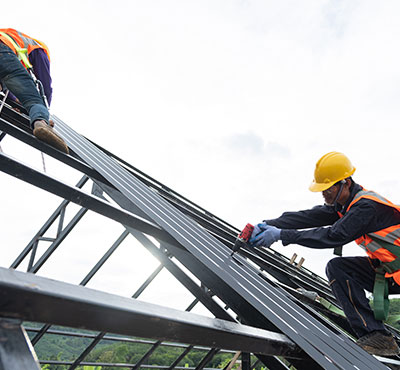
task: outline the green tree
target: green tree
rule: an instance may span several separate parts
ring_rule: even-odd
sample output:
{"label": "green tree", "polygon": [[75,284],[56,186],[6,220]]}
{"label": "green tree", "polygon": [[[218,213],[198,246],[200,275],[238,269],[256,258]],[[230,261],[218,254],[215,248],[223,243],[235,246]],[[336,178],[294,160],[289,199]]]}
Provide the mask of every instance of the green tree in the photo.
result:
{"label": "green tree", "polygon": [[[232,357],[228,358],[227,358],[221,362],[218,366],[219,369],[223,369],[231,362],[232,358]],[[233,367],[233,369],[238,369],[239,365],[239,364],[240,363],[236,362]]]}

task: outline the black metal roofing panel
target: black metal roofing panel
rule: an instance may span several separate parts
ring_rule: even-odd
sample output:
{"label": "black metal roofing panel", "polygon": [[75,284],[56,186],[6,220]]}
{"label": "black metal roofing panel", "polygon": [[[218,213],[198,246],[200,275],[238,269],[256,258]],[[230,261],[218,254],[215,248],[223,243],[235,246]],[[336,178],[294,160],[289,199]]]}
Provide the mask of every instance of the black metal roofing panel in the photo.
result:
{"label": "black metal roofing panel", "polygon": [[[263,316],[296,343],[321,366],[327,369],[386,369],[384,365],[365,352],[345,336],[331,331],[290,300],[282,291],[264,281],[252,267],[248,265],[245,259],[238,257],[240,263],[230,257],[230,249],[213,237],[197,224],[172,206],[111,158],[102,152],[87,140],[73,130],[57,117],[53,116],[58,131],[66,141],[70,148],[90,166],[97,171],[138,207],[151,219],[173,237],[186,249],[207,269],[229,285],[235,292]],[[247,319],[251,323],[251,316]]]}

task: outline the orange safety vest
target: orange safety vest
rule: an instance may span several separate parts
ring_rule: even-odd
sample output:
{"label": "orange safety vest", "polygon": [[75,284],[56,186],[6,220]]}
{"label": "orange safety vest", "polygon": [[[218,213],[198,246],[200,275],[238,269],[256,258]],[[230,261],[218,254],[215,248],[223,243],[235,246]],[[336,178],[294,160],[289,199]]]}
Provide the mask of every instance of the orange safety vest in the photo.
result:
{"label": "orange safety vest", "polygon": [[[22,48],[28,49],[27,50],[28,57],[33,50],[40,48],[43,49],[46,53],[50,61],[50,53],[48,47],[42,42],[12,28],[8,28],[6,29],[0,29],[0,31],[5,33],[12,38],[15,43]],[[14,46],[7,37],[4,37],[0,32],[0,41],[7,45],[17,56],[18,53]]]}
{"label": "orange safety vest", "polygon": [[[366,252],[371,259],[378,259],[382,262],[393,262],[397,257],[379,243],[379,240],[393,245],[399,247],[399,254],[400,252],[400,224],[398,224],[373,232],[367,234],[360,237],[355,240],[357,244],[361,246]],[[400,206],[396,205],[373,191],[370,191],[363,189],[356,193],[353,200],[349,205],[346,211],[348,211],[355,203],[361,199],[369,199],[392,208],[400,212]],[[400,269],[392,273],[386,272],[385,277],[392,277],[399,286],[400,284]],[[339,213],[340,217],[344,216]]]}

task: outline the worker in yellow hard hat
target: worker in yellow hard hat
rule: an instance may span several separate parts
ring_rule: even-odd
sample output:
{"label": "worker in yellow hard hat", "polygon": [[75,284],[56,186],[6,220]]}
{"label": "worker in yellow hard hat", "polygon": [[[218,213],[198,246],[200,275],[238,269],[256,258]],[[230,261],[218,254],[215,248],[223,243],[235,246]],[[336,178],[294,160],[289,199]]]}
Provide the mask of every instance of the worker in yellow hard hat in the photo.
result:
{"label": "worker in yellow hard hat", "polygon": [[[386,329],[382,321],[387,316],[388,306],[387,294],[400,294],[400,206],[395,205],[375,192],[366,190],[351,179],[356,169],[344,154],[337,152],[329,152],[321,157],[316,164],[313,180],[309,188],[312,192],[321,192],[326,203],[307,210],[283,213],[279,218],[266,220],[255,226],[250,242],[252,246],[268,247],[280,239],[283,245],[296,244],[316,249],[337,248],[355,240],[366,252],[369,257],[335,257],[327,263],[326,272],[332,290],[343,310],[355,335],[359,338],[357,343],[371,354],[387,356],[400,354],[400,350],[394,338]],[[374,292],[374,311],[370,306],[364,290]]]}
{"label": "worker in yellow hard hat", "polygon": [[327,204],[331,205],[335,205],[335,203],[342,204],[338,200],[347,196],[346,194],[342,194],[344,188],[347,193],[350,187],[345,187],[346,179],[350,178],[356,170],[353,166],[348,158],[344,154],[336,152],[330,152],[322,157],[317,163],[314,173],[314,178],[309,188],[313,192],[321,192]]}

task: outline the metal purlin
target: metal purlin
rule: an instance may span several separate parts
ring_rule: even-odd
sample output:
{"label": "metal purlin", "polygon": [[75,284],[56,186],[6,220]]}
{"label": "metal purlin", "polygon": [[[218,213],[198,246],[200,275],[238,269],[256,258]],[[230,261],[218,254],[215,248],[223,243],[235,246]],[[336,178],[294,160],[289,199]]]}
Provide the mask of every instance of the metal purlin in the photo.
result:
{"label": "metal purlin", "polygon": [[374,369],[384,368],[382,364],[363,351],[356,345],[343,335],[339,336],[329,331],[299,307],[293,308],[293,303],[279,290],[270,286],[261,280],[244,258],[239,257],[239,264],[229,258],[230,249],[215,239],[145,186],[127,171],[70,128],[57,117],[52,115],[58,131],[67,143],[84,161],[95,169],[141,209],[155,222],[189,250],[192,255],[223,280],[228,281],[233,289],[270,321],[311,356],[314,360],[327,369],[364,367]]}
{"label": "metal purlin", "polygon": [[[57,237],[52,239],[53,242],[61,235],[63,219],[62,215],[65,211],[65,209],[70,203],[70,201],[65,200],[61,202],[61,203],[28,244],[20,254],[11,265],[10,268],[16,269],[24,260],[27,255],[31,252],[30,262],[28,267],[28,271],[32,271],[32,267],[35,256],[38,243],[40,240],[44,240],[50,241],[50,239],[44,237],[44,235],[58,218],[59,220],[59,224],[57,228]],[[88,178],[85,174],[78,182],[75,187],[82,188],[88,180]]]}

